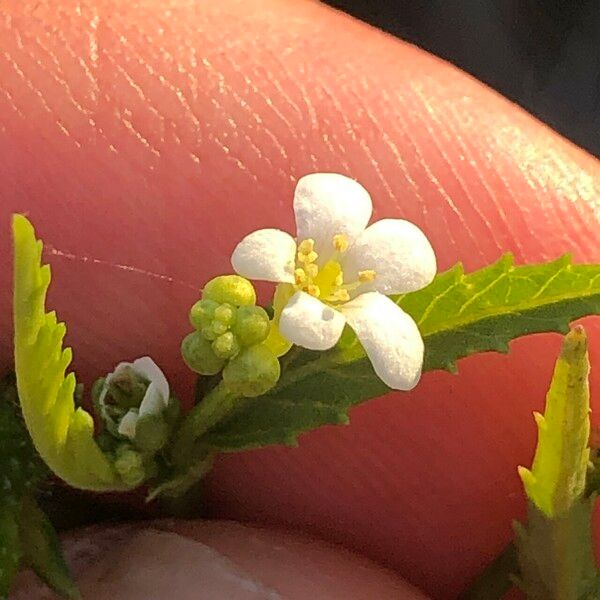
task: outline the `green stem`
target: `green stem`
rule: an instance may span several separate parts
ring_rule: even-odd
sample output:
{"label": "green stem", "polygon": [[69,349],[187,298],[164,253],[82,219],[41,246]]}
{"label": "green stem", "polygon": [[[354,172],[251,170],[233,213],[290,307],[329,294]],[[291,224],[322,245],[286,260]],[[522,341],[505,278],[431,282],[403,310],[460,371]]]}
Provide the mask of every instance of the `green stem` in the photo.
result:
{"label": "green stem", "polygon": [[226,417],[235,409],[237,402],[242,398],[239,394],[232,392],[222,381],[214,388],[188,413],[175,437],[175,442],[172,455],[174,463],[179,466],[188,464],[195,441]]}
{"label": "green stem", "polygon": [[461,593],[457,600],[500,600],[514,586],[510,576],[518,572],[518,566],[516,550],[514,544],[510,543],[494,561],[489,565],[471,582],[466,590]]}
{"label": "green stem", "polygon": [[[189,464],[195,442],[233,412],[241,399],[242,395],[232,392],[222,380],[217,386],[210,390],[207,394],[187,415],[174,438],[176,440],[173,448],[172,457],[173,461],[177,467],[184,467]],[[322,371],[332,367],[340,361],[341,357],[337,352],[331,352],[322,355],[318,358],[293,369],[294,355],[288,358],[285,363],[286,368],[274,390],[280,390],[302,379],[311,374]]]}
{"label": "green stem", "polygon": [[195,485],[211,470],[214,460],[214,454],[205,448],[196,448],[192,447],[192,457],[188,456],[186,463],[174,476],[151,490],[146,501],[151,501],[160,496],[163,498],[174,498],[179,497],[185,494]]}

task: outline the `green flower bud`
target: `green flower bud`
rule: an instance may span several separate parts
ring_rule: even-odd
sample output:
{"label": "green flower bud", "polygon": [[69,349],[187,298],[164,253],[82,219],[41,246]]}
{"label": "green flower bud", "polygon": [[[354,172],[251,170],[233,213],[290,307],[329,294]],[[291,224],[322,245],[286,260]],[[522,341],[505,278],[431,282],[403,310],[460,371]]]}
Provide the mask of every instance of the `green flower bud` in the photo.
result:
{"label": "green flower bud", "polygon": [[215,312],[219,305],[217,302],[209,299],[203,299],[195,303],[190,310],[189,317],[192,326],[199,330],[210,325],[214,317]]}
{"label": "green flower bud", "polygon": [[217,338],[212,344],[212,348],[215,354],[219,357],[226,359],[232,358],[234,356],[239,352],[240,348],[238,341],[232,332],[226,332]]}
{"label": "green flower bud", "polygon": [[238,309],[236,317],[236,322],[232,329],[236,335],[241,346],[251,346],[260,343],[266,339],[268,335],[270,327],[270,322],[267,312],[262,308],[258,306],[243,306]]}
{"label": "green flower bud", "polygon": [[127,444],[123,444],[117,448],[114,465],[116,470],[124,482],[128,485],[134,487],[142,484],[146,477],[142,455]]}
{"label": "green flower bud", "polygon": [[138,408],[145,395],[149,382],[130,366],[124,366],[119,370],[118,374],[114,374],[108,386],[107,394],[115,405],[122,409],[127,410],[131,408]]}
{"label": "green flower bud", "polygon": [[212,323],[209,326],[205,327],[201,330],[201,335],[207,340],[212,342],[213,341],[220,335],[213,330]]}
{"label": "green flower bud", "polygon": [[221,335],[228,331],[228,325],[220,321],[216,320],[214,320],[211,325],[211,326],[212,331],[218,336],[222,336]]}
{"label": "green flower bud", "polygon": [[122,408],[114,403],[113,397],[109,394],[110,388],[105,393],[105,398],[101,402],[102,394],[105,390],[106,382],[106,377],[101,377],[95,381],[92,387],[92,400],[95,413],[102,421],[104,425],[104,433],[107,439],[113,435],[113,439],[120,437],[118,433],[118,425],[123,416],[127,413],[128,409]]}
{"label": "green flower bud", "polygon": [[202,333],[196,331],[186,336],[183,341],[181,347],[182,357],[190,369],[202,375],[213,375],[221,371],[225,363],[224,359],[217,357],[212,349],[210,341],[206,339]]}
{"label": "green flower bud", "polygon": [[222,323],[228,326],[231,326],[235,320],[236,316],[236,311],[235,307],[227,303],[225,303],[220,305],[215,309],[214,314],[214,320]]}
{"label": "green flower bud", "polygon": [[213,300],[219,304],[228,303],[236,306],[253,305],[256,301],[256,295],[253,285],[246,279],[237,275],[218,276],[211,280],[204,286],[203,293],[203,298]]}
{"label": "green flower bud", "polygon": [[170,434],[170,429],[168,424],[161,415],[153,414],[147,414],[139,417],[136,423],[135,432],[134,443],[137,448],[144,452],[154,453],[160,450],[167,442]]}
{"label": "green flower bud", "polygon": [[223,380],[230,389],[235,392],[247,397],[255,397],[263,394],[273,387],[280,377],[280,365],[278,360],[272,352],[264,345],[255,345],[241,351],[235,358],[231,359],[223,371]]}

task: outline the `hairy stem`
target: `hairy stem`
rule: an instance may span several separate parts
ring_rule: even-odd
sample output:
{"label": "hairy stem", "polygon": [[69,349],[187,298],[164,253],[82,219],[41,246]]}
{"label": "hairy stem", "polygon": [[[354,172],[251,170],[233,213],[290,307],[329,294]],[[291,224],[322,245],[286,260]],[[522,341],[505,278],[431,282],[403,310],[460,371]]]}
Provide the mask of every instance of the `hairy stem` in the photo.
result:
{"label": "hairy stem", "polygon": [[235,409],[237,402],[242,398],[239,394],[232,392],[222,380],[218,385],[209,392],[187,415],[175,437],[176,442],[173,449],[172,457],[174,462],[177,466],[182,466],[188,463],[195,441],[226,417]]}
{"label": "hairy stem", "polygon": [[[242,398],[240,394],[232,392],[222,380],[218,385],[211,389],[187,415],[175,437],[175,443],[172,454],[173,462],[179,467],[188,464],[194,444],[198,440],[212,428],[232,413]],[[293,349],[289,357],[284,362],[284,372],[274,390],[279,390],[293,384],[311,374],[323,371],[333,366],[339,362],[341,357],[338,353],[332,352],[325,354],[314,360],[294,368],[293,363],[296,356]]]}

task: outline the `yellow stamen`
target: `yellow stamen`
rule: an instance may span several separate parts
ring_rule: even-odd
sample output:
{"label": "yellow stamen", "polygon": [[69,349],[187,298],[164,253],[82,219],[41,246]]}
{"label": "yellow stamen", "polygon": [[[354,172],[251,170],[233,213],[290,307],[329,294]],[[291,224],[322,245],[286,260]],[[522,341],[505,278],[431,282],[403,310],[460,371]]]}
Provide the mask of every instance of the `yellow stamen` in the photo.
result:
{"label": "yellow stamen", "polygon": [[312,264],[307,264],[304,269],[308,277],[312,278],[314,279],[318,274],[319,270],[318,265],[310,263]]}
{"label": "yellow stamen", "polygon": [[304,240],[298,245],[298,252],[301,254],[307,255],[313,252],[315,243],[313,239],[309,238]]}
{"label": "yellow stamen", "polygon": [[338,287],[343,285],[343,272],[339,271],[341,272],[336,276],[334,284]]}
{"label": "yellow stamen", "polygon": [[349,245],[349,241],[346,235],[342,234],[337,234],[333,236],[333,246],[336,251],[344,253],[348,249]]}
{"label": "yellow stamen", "polygon": [[297,256],[298,262],[305,263],[313,263],[318,258],[318,254],[316,252],[312,251],[306,254],[300,252],[299,251]]}
{"label": "yellow stamen", "polygon": [[339,289],[334,292],[333,292],[329,298],[332,302],[347,302],[351,299],[350,298],[348,291],[344,289]]}
{"label": "yellow stamen", "polygon": [[375,278],[377,273],[373,270],[363,270],[358,273],[358,277],[360,282],[363,283],[372,282]]}
{"label": "yellow stamen", "polygon": [[317,298],[320,296],[320,290],[318,286],[313,284],[309,284],[311,285],[308,285],[306,290],[308,294]]}
{"label": "yellow stamen", "polygon": [[304,269],[300,268],[296,268],[294,272],[295,277],[295,281],[297,285],[301,285],[305,283],[307,279],[307,274]]}

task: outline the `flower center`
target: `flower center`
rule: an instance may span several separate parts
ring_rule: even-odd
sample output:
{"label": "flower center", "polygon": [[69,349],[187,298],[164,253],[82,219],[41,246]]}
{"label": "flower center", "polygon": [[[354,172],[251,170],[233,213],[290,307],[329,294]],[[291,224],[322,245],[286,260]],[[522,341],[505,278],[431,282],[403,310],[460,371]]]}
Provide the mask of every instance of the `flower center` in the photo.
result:
{"label": "flower center", "polygon": [[320,268],[317,264],[318,254],[315,250],[315,243],[313,239],[305,239],[299,243],[296,260],[296,267],[294,272],[296,289],[304,291],[328,304],[334,305],[350,301],[350,293],[364,283],[372,281],[376,278],[376,272],[372,270],[359,271],[357,280],[352,282],[345,282],[341,259],[343,254],[349,249],[349,239],[343,234],[335,234],[332,240],[332,246],[335,251],[333,257]]}

